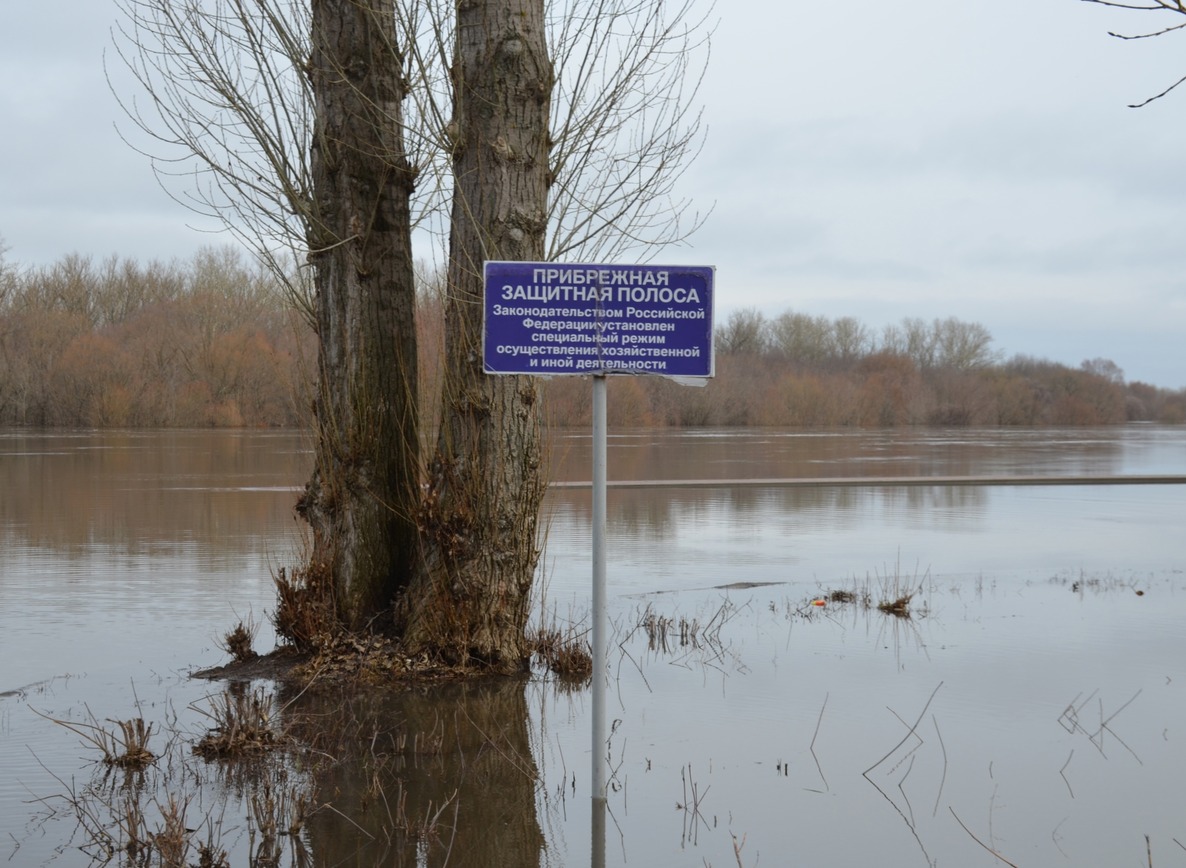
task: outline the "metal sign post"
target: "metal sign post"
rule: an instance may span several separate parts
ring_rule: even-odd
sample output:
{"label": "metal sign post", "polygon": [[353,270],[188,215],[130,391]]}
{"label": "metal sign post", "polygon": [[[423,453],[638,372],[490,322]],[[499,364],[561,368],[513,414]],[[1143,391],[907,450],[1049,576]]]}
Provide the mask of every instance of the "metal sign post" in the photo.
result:
{"label": "metal sign post", "polygon": [[[592,695],[591,758],[592,776],[592,836],[593,868],[604,865],[604,834],[607,792],[607,770],[608,766],[606,726],[607,652],[606,534],[607,518],[607,378],[603,373],[593,376],[592,425],[592,652],[593,671],[591,687]],[[595,859],[600,847],[601,863]]]}
{"label": "metal sign post", "polygon": [[484,371],[489,374],[592,375],[593,383],[592,643],[593,647],[592,706],[592,781],[594,853],[598,844],[598,827],[602,830],[600,846],[604,864],[604,831],[608,763],[605,708],[607,656],[606,565],[607,413],[607,375],[649,374],[667,377],[692,385],[702,385],[714,374],[713,327],[714,268],[697,266],[574,264],[491,261],[485,264],[483,350]]}

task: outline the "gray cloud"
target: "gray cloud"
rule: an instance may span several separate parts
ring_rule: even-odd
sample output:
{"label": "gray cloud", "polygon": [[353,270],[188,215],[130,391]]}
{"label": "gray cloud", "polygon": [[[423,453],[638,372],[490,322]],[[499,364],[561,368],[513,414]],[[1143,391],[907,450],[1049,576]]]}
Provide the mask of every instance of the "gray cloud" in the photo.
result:
{"label": "gray cloud", "polygon": [[[740,306],[859,317],[875,328],[906,316],[955,316],[984,323],[1004,349],[1074,363],[1090,356],[1112,357],[1130,376],[1174,387],[1186,385],[1179,335],[1186,333],[1186,259],[1178,227],[1186,223],[1186,178],[1176,171],[1186,130],[1186,90],[1138,111],[1125,108],[1186,74],[1178,39],[1124,42],[1107,38],[1107,29],[1132,30],[1148,17],[1058,0],[998,0],[990,5],[923,0],[898,5],[876,0],[805,4],[773,0],[731,0],[715,8],[720,21],[703,95],[710,134],[703,155],[682,180],[679,191],[716,210],[688,246],[658,254],[658,258],[718,265],[719,316]],[[0,7],[0,230],[14,260],[35,265],[71,253],[171,258],[224,239],[187,229],[196,219],[158,189],[146,160],[121,142],[113,127],[121,116],[104,78],[102,61],[116,13],[112,0],[48,0]]]}

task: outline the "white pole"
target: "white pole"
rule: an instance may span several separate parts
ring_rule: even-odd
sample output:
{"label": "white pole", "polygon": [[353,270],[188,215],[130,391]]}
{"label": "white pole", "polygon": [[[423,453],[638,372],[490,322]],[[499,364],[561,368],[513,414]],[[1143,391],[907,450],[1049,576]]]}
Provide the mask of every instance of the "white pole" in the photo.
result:
{"label": "white pole", "polygon": [[592,627],[593,651],[592,698],[592,796],[595,809],[599,799],[603,805],[607,795],[607,752],[605,699],[606,695],[606,560],[605,555],[607,466],[607,377],[603,374],[593,376],[592,500],[592,594],[593,622]]}

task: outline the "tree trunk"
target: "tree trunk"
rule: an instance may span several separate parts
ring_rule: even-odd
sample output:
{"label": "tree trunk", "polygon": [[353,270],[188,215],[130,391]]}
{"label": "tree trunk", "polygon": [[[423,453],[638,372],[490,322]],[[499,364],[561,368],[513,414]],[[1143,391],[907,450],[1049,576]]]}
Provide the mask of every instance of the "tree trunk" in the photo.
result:
{"label": "tree trunk", "polygon": [[538,260],[543,258],[548,178],[548,124],[553,74],[545,40],[543,0],[457,0],[457,50],[453,68],[455,103],[454,177],[446,333],[446,367],[440,432],[429,470],[429,488],[422,513],[423,565],[398,614],[406,643],[412,648],[429,650],[454,660],[505,672],[523,669],[529,656],[524,633],[537,558],[537,516],[544,487],[537,384],[531,377],[490,377],[483,374],[481,353],[483,260]]}
{"label": "tree trunk", "polygon": [[417,562],[418,444],[416,346],[409,202],[415,179],[404,154],[402,104],[406,90],[397,48],[393,0],[312,0],[312,51],[309,66],[315,101],[312,166],[315,215],[309,235],[310,258],[315,267],[316,313],[319,342],[318,389],[315,400],[316,465],[298,508],[313,530],[313,548],[307,580],[327,582],[340,625],[357,630],[385,612]]}

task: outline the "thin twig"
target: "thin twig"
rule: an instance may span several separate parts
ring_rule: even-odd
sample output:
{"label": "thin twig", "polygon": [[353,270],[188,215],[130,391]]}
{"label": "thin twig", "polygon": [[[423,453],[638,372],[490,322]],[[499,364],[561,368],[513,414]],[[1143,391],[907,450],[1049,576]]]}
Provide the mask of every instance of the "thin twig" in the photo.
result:
{"label": "thin twig", "polygon": [[1018,868],[1018,866],[984,843],[967,827],[954,811],[949,805],[949,811],[963,829],[985,850],[999,860],[1014,868]]}
{"label": "thin twig", "polygon": [[829,696],[826,692],[825,698],[818,717],[817,722],[809,748],[815,762],[818,771],[825,785],[825,791],[829,791],[830,789],[818,757],[814,749],[815,744]]}
{"label": "thin twig", "polygon": [[936,816],[944,785],[948,766],[948,760],[944,743],[940,733],[936,718],[932,715],[933,722],[941,749],[943,760],[943,769],[939,788],[937,793],[935,805],[932,816]]}
{"label": "thin twig", "polygon": [[869,773],[892,755],[896,751],[913,735],[918,738],[916,731],[917,727],[943,683],[942,680],[932,692],[914,724],[896,745],[876,762],[861,774],[867,778]]}
{"label": "thin twig", "polygon": [[1065,777],[1065,769],[1069,764],[1075,751],[1072,749],[1065,763],[1060,769],[1060,774],[1067,786],[1072,799],[1075,799],[1074,794],[1068,779]]}

